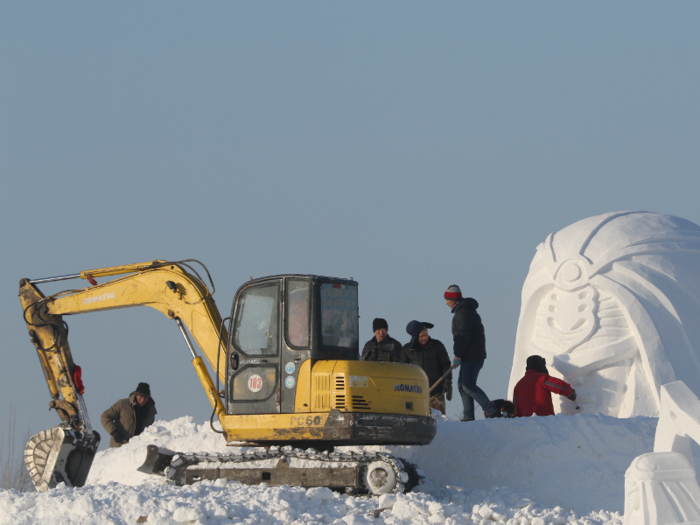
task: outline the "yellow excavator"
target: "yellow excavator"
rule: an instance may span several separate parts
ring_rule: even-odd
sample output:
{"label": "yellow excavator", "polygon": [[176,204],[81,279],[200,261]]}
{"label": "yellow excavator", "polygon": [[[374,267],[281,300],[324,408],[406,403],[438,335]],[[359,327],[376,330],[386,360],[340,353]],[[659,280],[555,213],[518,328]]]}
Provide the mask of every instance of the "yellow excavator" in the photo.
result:
{"label": "yellow excavator", "polygon": [[[63,316],[143,305],[154,308],[175,321],[190,351],[193,364],[221,426],[221,433],[229,445],[261,447],[242,454],[214,455],[175,453],[150,445],[142,471],[166,476],[172,483],[187,484],[206,479],[226,478],[251,484],[323,486],[352,493],[393,493],[412,489],[420,480],[416,466],[390,455],[370,452],[334,452],[334,447],[354,445],[429,445],[436,432],[436,423],[430,412],[428,378],[419,367],[407,364],[359,361],[358,284],[355,280],[311,275],[279,275],[250,280],[237,290],[230,317],[222,319],[213,299],[214,285],[205,266],[194,260],[174,262],[158,261],[96,269],[64,276],[21,280],[19,296],[31,340],[35,346],[51,397],[50,405],[61,417],[61,425],[32,436],[25,449],[25,461],[37,490],[46,491],[62,482],[69,486],[84,486],[101,436],[92,429],[82,394],[81,371],[74,363],[67,339],[68,329]],[[45,295],[37,288],[39,284],[70,279],[86,279],[92,286]],[[216,374],[216,384],[191,341],[190,334]],[[211,290],[193,266],[199,263],[207,275]]]}

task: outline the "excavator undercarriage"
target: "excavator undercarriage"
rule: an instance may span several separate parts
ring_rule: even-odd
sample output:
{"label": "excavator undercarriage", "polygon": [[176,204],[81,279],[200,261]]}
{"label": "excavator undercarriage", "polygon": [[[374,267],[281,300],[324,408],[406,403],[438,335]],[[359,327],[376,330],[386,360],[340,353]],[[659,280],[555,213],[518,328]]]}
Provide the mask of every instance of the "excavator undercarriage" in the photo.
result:
{"label": "excavator undercarriage", "polygon": [[148,449],[148,456],[144,465],[138,469],[146,473],[163,475],[171,482],[177,485],[187,485],[204,480],[229,479],[252,485],[264,482],[271,486],[290,485],[308,488],[317,487],[326,487],[351,494],[380,494],[406,492],[418,485],[422,477],[415,465],[387,454],[371,452],[319,452],[313,449],[295,449],[290,446],[265,449],[255,449],[243,454],[186,454],[160,450],[152,444]]}

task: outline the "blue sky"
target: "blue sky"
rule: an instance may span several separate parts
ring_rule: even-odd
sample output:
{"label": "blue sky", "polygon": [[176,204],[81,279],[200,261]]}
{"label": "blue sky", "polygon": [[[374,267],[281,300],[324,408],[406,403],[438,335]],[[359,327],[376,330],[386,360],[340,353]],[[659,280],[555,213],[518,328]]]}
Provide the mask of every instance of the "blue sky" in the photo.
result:
{"label": "blue sky", "polygon": [[[491,398],[506,397],[523,282],[537,245],[550,233],[583,218],[610,211],[639,209],[672,214],[699,223],[700,43],[698,3],[604,2],[504,4],[500,2],[338,2],[3,3],[0,7],[0,338],[5,373],[0,384],[0,422],[6,421],[10,403],[17,412],[17,427],[35,432],[59,422],[47,409],[49,397],[16,297],[19,279],[72,273],[87,269],[159,259],[200,259],[211,269],[219,308],[227,316],[235,290],[249,278],[280,273],[314,273],[354,278],[360,282],[361,341],[371,338],[371,319],[385,316],[393,336],[406,343],[405,326],[412,318],[436,324],[432,335],[450,345],[450,314],[441,295],[454,282],[481,303],[489,354],[479,382]],[[101,412],[144,380],[150,383],[160,416],[169,419],[187,414],[202,423],[211,411],[175,324],[153,310],[142,308],[68,318],[74,360],[83,367],[88,407],[97,429]],[[455,399],[447,410],[455,416],[462,409]]]}

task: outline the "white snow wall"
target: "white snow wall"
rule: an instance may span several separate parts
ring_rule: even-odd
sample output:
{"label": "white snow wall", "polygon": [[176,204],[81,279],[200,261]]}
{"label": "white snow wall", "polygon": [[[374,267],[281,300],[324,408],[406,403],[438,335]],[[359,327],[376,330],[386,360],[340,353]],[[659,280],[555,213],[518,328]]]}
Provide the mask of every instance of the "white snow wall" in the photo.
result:
{"label": "white snow wall", "polygon": [[[577,390],[580,411],[622,417],[659,415],[661,385],[681,379],[700,398],[700,226],[675,216],[646,212],[633,211],[609,213],[585,219],[551,234],[538,246],[522,291],[522,301],[508,394],[525,372],[525,361],[529,355],[538,354],[546,358],[551,374],[567,380]],[[568,414],[577,412],[573,402],[561,398],[555,400],[555,407]]]}

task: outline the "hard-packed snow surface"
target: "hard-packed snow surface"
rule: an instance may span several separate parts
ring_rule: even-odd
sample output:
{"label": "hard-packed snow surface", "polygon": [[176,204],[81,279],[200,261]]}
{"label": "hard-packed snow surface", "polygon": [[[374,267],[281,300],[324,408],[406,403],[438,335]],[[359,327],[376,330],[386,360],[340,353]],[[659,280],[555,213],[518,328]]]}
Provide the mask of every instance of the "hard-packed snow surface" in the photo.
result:
{"label": "hard-packed snow surface", "polygon": [[74,489],[61,486],[45,493],[0,492],[0,524],[125,524],[146,523],[150,525],[266,523],[295,524],[442,524],[575,525],[621,524],[624,501],[624,473],[636,456],[652,450],[657,419],[641,417],[621,419],[600,415],[586,415],[484,420],[464,423],[439,417],[437,435],[431,445],[422,447],[371,447],[405,458],[419,465],[426,477],[421,492],[379,497],[354,497],[321,488],[250,486],[222,480],[180,487],[165,484],[162,478],[136,472],[145,457],[145,445],[152,444],[178,451],[242,453],[245,449],[226,447],[221,436],[211,431],[208,424],[196,425],[190,417],[157,422],[125,446],[97,453],[86,487]]}

